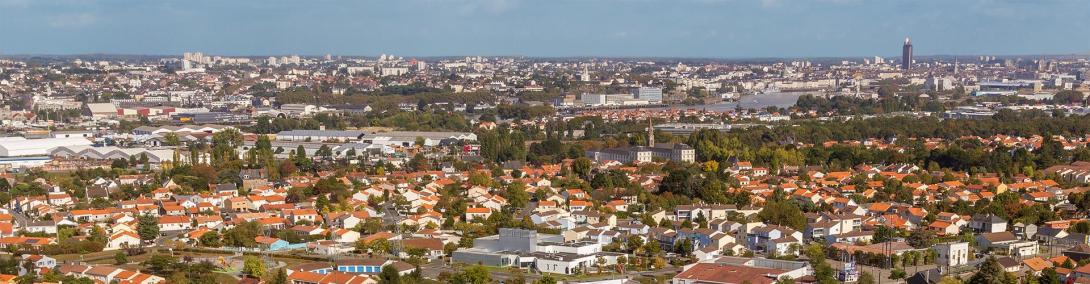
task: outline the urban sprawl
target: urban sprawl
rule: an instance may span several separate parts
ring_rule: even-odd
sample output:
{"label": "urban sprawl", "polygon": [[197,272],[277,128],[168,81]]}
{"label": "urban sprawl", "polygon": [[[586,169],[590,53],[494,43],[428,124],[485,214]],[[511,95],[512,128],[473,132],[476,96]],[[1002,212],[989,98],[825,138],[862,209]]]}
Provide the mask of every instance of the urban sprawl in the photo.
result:
{"label": "urban sprawl", "polygon": [[905,39],[900,57],[740,60],[590,58],[335,56],[224,57],[192,52],[179,56],[11,56],[0,58],[0,203],[0,283],[268,283],[272,284],[453,283],[673,283],[1090,283],[1090,103],[1090,60],[1084,56],[913,56],[913,41]]}

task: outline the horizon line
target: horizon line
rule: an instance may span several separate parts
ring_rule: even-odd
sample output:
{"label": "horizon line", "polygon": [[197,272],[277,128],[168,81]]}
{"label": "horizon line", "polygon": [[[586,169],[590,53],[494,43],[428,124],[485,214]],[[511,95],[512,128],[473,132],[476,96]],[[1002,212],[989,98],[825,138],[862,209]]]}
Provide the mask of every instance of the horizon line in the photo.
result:
{"label": "horizon line", "polygon": [[[794,59],[810,59],[825,60],[858,58],[869,59],[874,57],[891,58],[898,58],[902,55],[863,55],[841,56],[769,56],[735,57],[695,56],[627,56],[619,55],[615,56],[589,55],[550,56],[514,55],[403,55],[390,54],[368,55],[326,54],[294,54],[290,53],[278,54],[240,55],[209,54],[202,51],[186,51],[203,53],[208,56],[243,58],[280,57],[284,56],[321,57],[328,55],[336,57],[351,57],[356,58],[379,57],[383,55],[393,55],[403,58],[455,58],[470,57],[503,58],[556,59],[655,59],[678,60],[771,60]],[[0,53],[0,58],[49,57],[113,56],[120,57],[159,57],[166,58],[183,56],[183,54],[142,54],[120,53],[75,53],[65,54],[43,53],[20,53],[8,54]],[[947,54],[913,55],[914,58],[978,57],[983,56],[991,56],[1007,58],[1018,57],[1090,57],[1090,53],[1077,53],[1055,54],[1044,53],[1042,54]]]}

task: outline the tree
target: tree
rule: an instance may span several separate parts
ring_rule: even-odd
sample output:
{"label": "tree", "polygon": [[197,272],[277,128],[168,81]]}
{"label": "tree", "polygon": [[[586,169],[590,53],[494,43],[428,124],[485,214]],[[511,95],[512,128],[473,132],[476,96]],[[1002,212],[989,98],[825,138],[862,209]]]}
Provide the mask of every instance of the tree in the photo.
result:
{"label": "tree", "polygon": [[1038,279],[1038,284],[1060,284],[1061,282],[1057,273],[1053,268],[1047,268],[1042,271],[1041,275]]}
{"label": "tree", "polygon": [[199,239],[199,243],[203,246],[215,248],[222,246],[221,236],[218,232],[214,231],[210,231],[202,235]]}
{"label": "tree", "polygon": [[379,279],[378,284],[401,284],[400,274],[390,265],[385,265],[387,266],[383,266],[379,275]]}
{"label": "tree", "polygon": [[1001,284],[1012,283],[1009,276],[994,256],[990,256],[979,266],[979,270],[969,279],[968,283],[973,284]]}
{"label": "tree", "polygon": [[163,136],[164,140],[164,146],[177,146],[181,145],[181,141],[178,135],[172,132],[168,133]]}
{"label": "tree", "polygon": [[159,237],[160,230],[158,224],[158,219],[150,214],[143,214],[138,219],[137,230],[138,234],[143,241],[149,241],[154,240]]}
{"label": "tree", "polygon": [[869,272],[863,271],[859,276],[857,284],[875,284],[876,282],[875,277],[871,274]]}
{"label": "tree", "polygon": [[888,278],[896,280],[897,279],[902,279],[906,278],[907,274],[905,270],[898,268],[894,269],[892,269]]}
{"label": "tree", "polygon": [[534,284],[556,284],[557,280],[549,275],[544,275],[543,277],[534,282]]}
{"label": "tree", "polygon": [[589,159],[585,157],[580,157],[573,161],[572,166],[572,172],[585,180],[589,179],[590,171],[594,163]]}
{"label": "tree", "polygon": [[938,283],[939,284],[963,284],[964,282],[957,278],[956,278],[949,276],[943,276]]}
{"label": "tree", "polygon": [[451,280],[451,284],[487,284],[491,283],[491,279],[490,272],[484,267],[479,265],[475,265],[465,269],[463,272],[456,275]]}
{"label": "tree", "polygon": [[284,268],[279,268],[281,269],[278,269],[276,274],[274,274],[269,284],[287,284],[287,277],[286,272]]}
{"label": "tree", "polygon": [[922,229],[918,229],[912,231],[909,235],[906,241],[910,245],[915,248],[919,249],[930,248],[935,237],[934,232]]}
{"label": "tree", "polygon": [[163,254],[158,254],[151,256],[148,260],[143,262],[142,266],[146,268],[148,272],[158,275],[168,275],[174,271],[178,268],[178,263],[177,259],[169,255]]}
{"label": "tree", "polygon": [[244,265],[241,272],[248,275],[252,276],[256,278],[260,278],[265,275],[266,269],[265,263],[259,258],[255,256],[245,256],[244,259]]}
{"label": "tree", "polygon": [[793,201],[769,201],[757,215],[764,223],[775,224],[785,226],[802,231],[805,227],[806,219],[798,205]]}
{"label": "tree", "polygon": [[125,253],[121,251],[117,251],[119,252],[116,252],[114,257],[115,261],[115,264],[119,265],[123,265],[128,263],[128,261],[127,257]]}

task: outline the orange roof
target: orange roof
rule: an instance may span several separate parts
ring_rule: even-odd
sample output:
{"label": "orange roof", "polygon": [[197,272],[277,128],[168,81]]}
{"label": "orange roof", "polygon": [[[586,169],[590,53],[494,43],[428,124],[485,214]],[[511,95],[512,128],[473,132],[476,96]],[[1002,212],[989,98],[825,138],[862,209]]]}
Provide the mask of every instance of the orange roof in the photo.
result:
{"label": "orange roof", "polygon": [[491,213],[491,209],[490,208],[482,207],[471,207],[466,209],[466,213],[469,214],[486,214]]}
{"label": "orange roof", "polygon": [[588,207],[592,205],[592,203],[588,201],[577,200],[573,200],[569,202],[569,206],[581,206]]}
{"label": "orange roof", "polygon": [[872,212],[885,212],[889,210],[892,206],[891,204],[887,203],[875,203],[870,206],[868,210]]}
{"label": "orange roof", "polygon": [[1047,268],[1053,267],[1052,263],[1040,257],[1036,257],[1032,258],[1023,260],[1023,263],[1031,269],[1035,271],[1041,271]]}

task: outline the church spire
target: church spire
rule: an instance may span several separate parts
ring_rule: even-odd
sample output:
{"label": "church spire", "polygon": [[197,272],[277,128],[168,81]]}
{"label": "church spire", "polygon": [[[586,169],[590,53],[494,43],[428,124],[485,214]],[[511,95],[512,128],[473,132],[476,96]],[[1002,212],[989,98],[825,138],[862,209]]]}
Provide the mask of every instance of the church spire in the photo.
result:
{"label": "church spire", "polygon": [[654,135],[654,129],[653,127],[651,118],[648,118],[648,135],[649,147],[653,147],[655,146]]}

